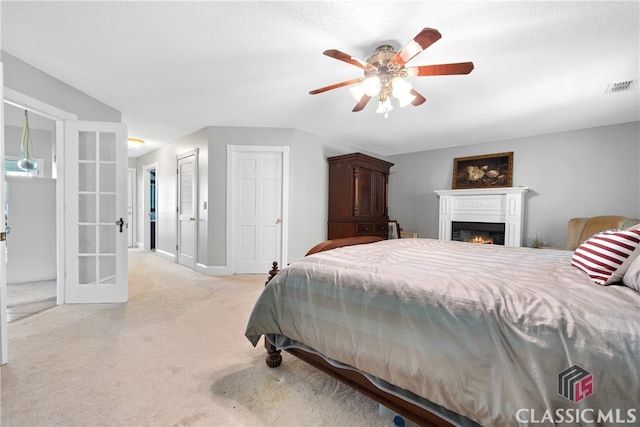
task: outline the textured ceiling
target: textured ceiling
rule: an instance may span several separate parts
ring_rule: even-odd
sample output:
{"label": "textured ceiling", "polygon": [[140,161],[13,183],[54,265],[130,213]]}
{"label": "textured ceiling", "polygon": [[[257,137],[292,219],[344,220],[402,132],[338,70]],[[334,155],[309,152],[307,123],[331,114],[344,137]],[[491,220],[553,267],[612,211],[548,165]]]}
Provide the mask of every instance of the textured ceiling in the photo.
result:
{"label": "textured ceiling", "polygon": [[[2,50],[121,111],[131,136],[148,140],[139,154],[208,126],[292,127],[384,155],[395,154],[640,120],[638,84],[631,91],[605,95],[607,84],[640,78],[639,2],[523,2],[408,2],[404,1],[332,2],[23,2],[1,1]],[[376,113],[373,101],[361,112],[351,113],[355,102],[346,87],[311,96],[309,90],[361,76],[362,70],[321,54],[332,47],[365,60],[379,44],[389,43],[400,49],[424,27],[436,28],[443,38],[408,63],[412,65],[473,61],[476,67],[470,75],[411,78],[412,84],[428,101],[419,107],[394,108],[387,119]]]}

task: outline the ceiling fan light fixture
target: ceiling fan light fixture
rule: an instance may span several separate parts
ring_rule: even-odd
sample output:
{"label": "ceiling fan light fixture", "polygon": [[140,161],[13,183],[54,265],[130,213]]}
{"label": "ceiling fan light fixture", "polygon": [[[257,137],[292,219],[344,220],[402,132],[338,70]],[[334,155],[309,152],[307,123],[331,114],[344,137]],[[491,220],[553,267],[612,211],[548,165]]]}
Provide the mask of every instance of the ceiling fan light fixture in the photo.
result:
{"label": "ceiling fan light fixture", "polygon": [[348,80],[310,91],[312,95],[347,86],[358,85],[350,89],[352,96],[358,101],[352,111],[357,112],[362,111],[370,100],[375,97],[380,101],[376,112],[384,114],[386,118],[392,109],[391,98],[402,107],[411,104],[416,107],[422,105],[427,99],[413,88],[406,78],[415,77],[469,74],[474,68],[473,62],[467,62],[414,66],[405,66],[409,61],[441,38],[440,32],[436,29],[424,27],[410,42],[396,53],[394,47],[388,44],[378,46],[373,54],[364,61],[359,60],[352,56],[336,49],[325,50],[322,54],[357,67],[364,71],[364,77]]}
{"label": "ceiling fan light fixture", "polygon": [[365,94],[372,97],[376,96],[380,93],[381,85],[381,81],[378,76],[374,75],[363,80],[362,84]]}
{"label": "ceiling fan light fixture", "polygon": [[392,94],[395,98],[400,99],[404,97],[410,93],[412,89],[412,85],[400,76],[396,76],[391,80],[392,90]]}
{"label": "ceiling fan light fixture", "polygon": [[398,99],[400,108],[401,107],[403,107],[412,103],[416,98],[417,97],[411,94],[412,93],[408,93],[404,94],[400,97],[395,97]]}
{"label": "ceiling fan light fixture", "polygon": [[359,85],[349,87],[349,90],[351,94],[354,98],[356,101],[360,101],[362,97],[366,94],[364,89],[363,84],[357,84]]}
{"label": "ceiling fan light fixture", "polygon": [[380,102],[376,111],[376,113],[384,114],[386,119],[387,117],[388,119],[388,113],[394,108],[391,104],[390,100],[388,97],[385,99],[380,101]]}

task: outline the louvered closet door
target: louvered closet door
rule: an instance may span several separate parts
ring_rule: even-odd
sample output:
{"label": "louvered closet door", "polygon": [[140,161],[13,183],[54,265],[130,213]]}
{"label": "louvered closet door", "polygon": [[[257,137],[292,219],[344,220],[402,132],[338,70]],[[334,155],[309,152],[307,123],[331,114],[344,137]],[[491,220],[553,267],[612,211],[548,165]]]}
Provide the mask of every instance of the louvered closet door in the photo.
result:
{"label": "louvered closet door", "polygon": [[177,162],[178,184],[178,198],[177,202],[178,218],[178,229],[177,258],[179,264],[195,269],[196,259],[196,243],[198,217],[197,212],[197,150],[178,156]]}

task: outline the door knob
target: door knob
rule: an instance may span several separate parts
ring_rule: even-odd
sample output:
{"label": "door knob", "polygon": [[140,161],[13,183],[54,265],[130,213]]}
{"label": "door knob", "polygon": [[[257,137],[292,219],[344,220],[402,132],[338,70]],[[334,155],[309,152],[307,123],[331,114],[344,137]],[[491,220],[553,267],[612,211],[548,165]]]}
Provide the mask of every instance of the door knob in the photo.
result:
{"label": "door knob", "polygon": [[190,217],[189,220],[191,221],[195,221],[195,217]]}
{"label": "door knob", "polygon": [[280,224],[282,222],[281,219],[282,218],[277,218],[275,222],[276,224]]}
{"label": "door knob", "polygon": [[120,218],[119,220],[114,223],[118,226],[119,226],[120,230],[119,230],[122,234],[123,230],[123,227],[124,223],[123,218]]}

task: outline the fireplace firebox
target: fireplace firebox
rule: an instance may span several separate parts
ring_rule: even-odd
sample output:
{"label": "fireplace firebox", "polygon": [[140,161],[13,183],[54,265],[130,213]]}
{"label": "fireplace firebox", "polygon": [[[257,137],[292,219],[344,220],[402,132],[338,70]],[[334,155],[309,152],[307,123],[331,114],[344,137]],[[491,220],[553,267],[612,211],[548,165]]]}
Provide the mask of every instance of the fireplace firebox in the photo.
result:
{"label": "fireplace firebox", "polygon": [[452,233],[451,240],[465,242],[488,244],[504,245],[505,233],[505,223],[487,223],[479,222],[457,221],[452,221]]}

